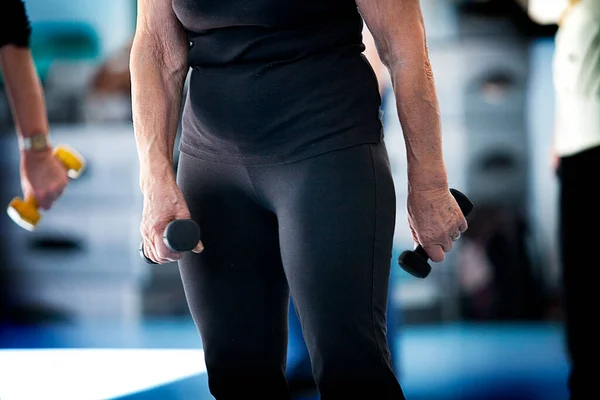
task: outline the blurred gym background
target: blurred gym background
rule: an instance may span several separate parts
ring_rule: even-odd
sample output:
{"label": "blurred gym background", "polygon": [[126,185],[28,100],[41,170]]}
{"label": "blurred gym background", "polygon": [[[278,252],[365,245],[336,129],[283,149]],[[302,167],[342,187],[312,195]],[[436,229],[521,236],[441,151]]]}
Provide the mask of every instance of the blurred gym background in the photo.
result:
{"label": "blurred gym background", "polygon": [[[445,151],[451,186],[467,193],[477,206],[468,231],[449,255],[425,281],[408,276],[393,262],[392,313],[400,379],[410,400],[566,400],[567,365],[563,345],[556,246],[556,182],[549,160],[553,121],[552,57],[557,16],[563,0],[421,0],[426,22],[431,57],[441,104]],[[86,159],[89,165],[82,177],[71,182],[66,192],[34,232],[24,231],[1,212],[0,399],[7,400],[209,399],[200,340],[188,313],[176,265],[148,266],[137,255],[142,201],[137,179],[137,157],[132,129],[128,64],[129,46],[135,28],[136,0],[25,0],[32,25],[32,51],[45,89],[53,143],[74,146]],[[398,212],[394,257],[413,246],[405,214],[406,183],[403,139],[390,93],[384,103],[385,131],[396,180]],[[18,145],[6,97],[0,82],[0,201],[4,204],[20,194]],[[293,359],[296,343],[290,338],[290,355]]]}

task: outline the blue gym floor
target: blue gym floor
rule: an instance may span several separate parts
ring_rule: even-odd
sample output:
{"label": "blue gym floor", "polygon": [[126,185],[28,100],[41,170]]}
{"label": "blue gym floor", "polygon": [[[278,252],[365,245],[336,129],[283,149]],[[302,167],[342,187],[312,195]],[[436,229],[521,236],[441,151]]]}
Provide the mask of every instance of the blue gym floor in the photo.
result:
{"label": "blue gym floor", "polygon": [[[106,324],[95,326],[52,326],[21,328],[4,328],[0,341],[0,399],[8,400],[210,400],[200,339],[191,320],[147,322],[141,326],[124,328]],[[398,338],[402,368],[400,379],[409,400],[567,400],[565,385],[567,368],[564,350],[560,325],[544,324],[467,324],[424,326],[405,326]],[[293,345],[289,357],[294,357]]]}

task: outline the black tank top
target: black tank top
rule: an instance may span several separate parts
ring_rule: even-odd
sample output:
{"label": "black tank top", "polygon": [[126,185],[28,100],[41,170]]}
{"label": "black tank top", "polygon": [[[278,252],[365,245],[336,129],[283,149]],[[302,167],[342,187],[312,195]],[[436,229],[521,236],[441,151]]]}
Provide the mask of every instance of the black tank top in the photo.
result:
{"label": "black tank top", "polygon": [[329,151],[364,143],[377,143],[383,136],[380,114],[380,98],[375,74],[363,54],[362,20],[354,0],[173,0],[174,10],[187,32],[190,44],[188,60],[192,70],[183,114],[180,150],[184,153],[214,162],[254,164],[290,162]]}

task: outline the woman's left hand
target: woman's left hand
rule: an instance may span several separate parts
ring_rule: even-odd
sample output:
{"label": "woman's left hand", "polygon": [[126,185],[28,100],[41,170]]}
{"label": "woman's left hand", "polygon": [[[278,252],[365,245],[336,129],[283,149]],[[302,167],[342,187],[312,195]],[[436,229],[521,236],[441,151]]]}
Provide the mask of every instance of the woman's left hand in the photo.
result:
{"label": "woman's left hand", "polygon": [[421,245],[433,262],[440,262],[444,260],[445,254],[453,248],[453,242],[459,238],[461,233],[467,230],[468,224],[457,202],[447,187],[421,189],[409,188],[407,204],[409,225],[415,242]]}

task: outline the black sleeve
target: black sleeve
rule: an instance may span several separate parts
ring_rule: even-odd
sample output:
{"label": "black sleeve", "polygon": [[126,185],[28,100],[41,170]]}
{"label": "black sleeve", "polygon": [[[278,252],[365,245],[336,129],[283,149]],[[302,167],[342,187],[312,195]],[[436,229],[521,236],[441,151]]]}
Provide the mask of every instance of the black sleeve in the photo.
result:
{"label": "black sleeve", "polygon": [[0,0],[0,48],[8,44],[12,44],[21,47],[29,47],[29,44],[31,29],[24,2],[20,0]]}

